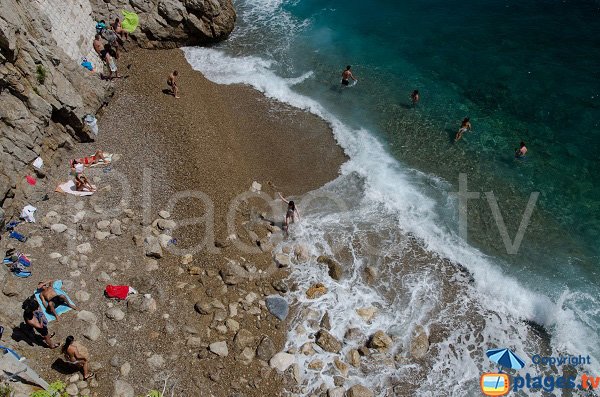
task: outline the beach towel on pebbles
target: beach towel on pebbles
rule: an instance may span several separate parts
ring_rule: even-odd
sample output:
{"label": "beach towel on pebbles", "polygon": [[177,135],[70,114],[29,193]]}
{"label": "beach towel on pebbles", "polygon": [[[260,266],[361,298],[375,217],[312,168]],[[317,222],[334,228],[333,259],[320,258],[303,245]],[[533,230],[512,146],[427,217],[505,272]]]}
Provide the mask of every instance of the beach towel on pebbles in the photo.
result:
{"label": "beach towel on pebbles", "polygon": [[57,187],[54,191],[59,192],[70,194],[77,196],[89,196],[94,194],[96,192],[84,191],[77,191],[75,185],[74,181],[70,180],[59,185]]}
{"label": "beach towel on pebbles", "polygon": [[[67,299],[71,305],[75,305],[74,303],[64,290],[62,290],[62,280],[55,280],[52,286],[58,295],[64,295]],[[36,299],[40,306],[44,311],[44,313],[49,323],[57,318],[46,310],[43,304],[40,295],[40,291],[36,290],[34,291]],[[57,307],[55,307],[55,310],[58,315],[60,315],[69,311],[73,309],[65,305],[60,305]]]}

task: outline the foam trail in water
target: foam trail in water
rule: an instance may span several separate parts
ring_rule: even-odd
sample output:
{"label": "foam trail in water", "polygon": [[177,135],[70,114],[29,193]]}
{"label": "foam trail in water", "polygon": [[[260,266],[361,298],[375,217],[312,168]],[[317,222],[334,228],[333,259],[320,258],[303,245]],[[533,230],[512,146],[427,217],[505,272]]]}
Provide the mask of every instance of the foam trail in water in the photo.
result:
{"label": "foam trail in water", "polygon": [[[316,101],[293,91],[292,86],[312,77],[310,72],[294,79],[281,78],[272,70],[274,62],[253,56],[231,57],[216,49],[202,48],[185,48],[184,53],[189,63],[212,81],[223,84],[249,84],[269,97],[316,114],[330,123],[336,140],[351,159],[342,166],[342,179],[354,173],[362,177],[364,184],[362,192],[362,212],[374,214],[384,211],[396,223],[390,226],[414,235],[422,241],[426,248],[468,268],[473,275],[475,283],[473,296],[485,310],[492,310],[503,317],[500,322],[490,317],[484,343],[503,343],[517,348],[522,353],[528,347],[519,341],[527,338],[527,328],[518,320],[527,319],[543,325],[552,332],[554,350],[559,351],[568,351],[574,354],[590,354],[597,358],[596,335],[566,303],[588,298],[564,293],[562,299],[555,303],[546,296],[526,289],[518,281],[506,274],[488,257],[464,242],[453,232],[442,226],[438,214],[441,209],[436,201],[419,191],[417,187],[426,178],[423,174],[404,169],[401,164],[387,153],[383,145],[367,130],[349,128]],[[364,300],[369,295],[376,303],[377,292],[360,285],[359,294]],[[472,377],[477,368],[475,363],[467,364],[463,363],[465,371],[455,375]],[[383,326],[382,321],[389,326],[400,320],[397,315],[381,316],[378,325]],[[452,355],[440,343],[440,357],[445,356],[448,361]],[[349,305],[341,311],[347,313],[356,301],[346,296]],[[303,238],[312,239],[314,247],[324,245],[305,233]],[[323,221],[325,214],[320,214],[312,220],[317,224]],[[347,287],[331,285],[338,295]],[[502,336],[494,335],[494,326],[506,333]],[[319,235],[324,231],[315,225],[311,231]],[[302,228],[307,228],[311,220],[304,220]],[[360,219],[362,213],[358,212],[353,215]],[[592,358],[597,370],[598,360]],[[466,360],[454,356],[453,360]],[[433,184],[444,185],[438,181]]]}

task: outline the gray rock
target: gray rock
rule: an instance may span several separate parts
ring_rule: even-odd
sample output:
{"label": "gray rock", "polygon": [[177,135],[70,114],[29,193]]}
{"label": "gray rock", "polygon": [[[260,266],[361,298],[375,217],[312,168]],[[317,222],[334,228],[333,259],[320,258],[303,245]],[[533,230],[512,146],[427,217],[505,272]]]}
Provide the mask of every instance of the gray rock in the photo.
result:
{"label": "gray rock", "polygon": [[210,344],[209,346],[209,350],[213,353],[221,357],[225,357],[228,356],[228,350],[227,343],[224,341],[218,341],[220,342],[215,342]]}
{"label": "gray rock", "polygon": [[88,254],[92,252],[92,247],[90,243],[88,242],[87,242],[77,246],[77,252],[81,254]]}
{"label": "gray rock", "polygon": [[120,236],[123,232],[122,231],[122,223],[121,221],[117,219],[113,219],[110,224],[110,232],[114,235]]}
{"label": "gray rock", "polygon": [[157,238],[153,236],[146,236],[144,239],[145,256],[152,257],[159,259],[163,257],[163,252],[160,244]]}
{"label": "gray rock", "polygon": [[129,362],[126,362],[120,366],[120,372],[121,376],[126,377],[128,376],[131,370],[131,366]]}
{"label": "gray rock", "polygon": [[8,277],[5,281],[3,287],[2,292],[5,296],[9,297],[13,297],[19,295],[20,291],[22,290],[22,286],[16,282],[18,280],[13,277]]}
{"label": "gray rock", "polygon": [[260,342],[256,350],[256,354],[258,358],[262,360],[267,362],[274,356],[277,351],[274,342],[268,336],[264,336]]}
{"label": "gray rock", "polygon": [[98,281],[104,283],[109,282],[111,278],[106,272],[102,272],[98,275],[97,280]]}
{"label": "gray rock", "polygon": [[235,348],[239,351],[245,349],[243,348],[249,347],[254,345],[255,341],[254,335],[246,329],[240,329],[236,334],[234,340],[234,344]]}
{"label": "gray rock", "polygon": [[95,234],[95,238],[98,240],[104,240],[111,235],[111,233],[107,231],[96,231]]}
{"label": "gray rock", "polygon": [[87,292],[82,290],[78,290],[75,294],[75,297],[77,301],[84,302],[88,301],[90,298],[90,294]]}
{"label": "gray rock", "polygon": [[282,280],[276,280],[272,282],[272,287],[277,291],[283,293],[287,293],[289,290],[289,288],[287,284]]}
{"label": "gray rock", "polygon": [[289,309],[287,301],[281,297],[276,295],[272,295],[265,299],[267,308],[270,313],[277,318],[282,321],[286,319],[289,313]]}
{"label": "gray rock", "polygon": [[66,388],[65,390],[68,395],[71,396],[76,396],[79,394],[79,390],[76,384],[69,384]]}
{"label": "gray rock", "polygon": [[30,248],[39,248],[43,246],[43,238],[40,236],[33,236],[29,237],[26,243]]}
{"label": "gray rock", "polygon": [[97,322],[97,318],[95,314],[89,311],[83,310],[81,310],[77,312],[77,319],[78,319],[87,323],[92,324],[96,324]]}
{"label": "gray rock", "polygon": [[90,324],[86,331],[83,334],[83,336],[92,341],[96,341],[101,335],[101,331],[99,327],[95,324]]}
{"label": "gray rock", "polygon": [[354,385],[346,392],[346,396],[349,397],[374,397],[374,393],[365,387],[361,385]]}
{"label": "gray rock", "polygon": [[114,307],[109,309],[108,309],[105,316],[114,321],[120,321],[124,319],[125,318],[125,314],[121,309]]}
{"label": "gray rock", "polygon": [[279,352],[274,355],[269,361],[269,365],[273,368],[281,372],[285,372],[289,367],[295,363],[295,356],[291,354],[283,352]]}
{"label": "gray rock", "polygon": [[159,369],[163,368],[165,364],[165,360],[162,356],[162,355],[157,354],[153,354],[152,356],[147,359],[147,362],[150,366],[151,367],[155,369]]}
{"label": "gray rock", "polygon": [[316,335],[316,344],[324,350],[328,352],[334,353],[338,353],[342,350],[342,345],[340,341],[339,341],[332,335],[328,331],[321,329]]}
{"label": "gray rock", "polygon": [[335,387],[337,388],[332,388],[328,389],[327,393],[327,397],[344,397],[345,395],[345,389],[342,387]]}
{"label": "gray rock", "polygon": [[281,267],[285,268],[291,266],[292,263],[289,255],[281,253],[275,255],[275,261],[278,266]]}
{"label": "gray rock", "polygon": [[127,310],[142,313],[154,313],[157,309],[157,305],[155,299],[150,296],[141,295],[132,295],[128,298],[127,303]]}
{"label": "gray rock", "polygon": [[176,222],[172,220],[166,219],[161,219],[163,218],[156,220],[157,227],[161,230],[172,230],[176,228]]}
{"label": "gray rock", "polygon": [[126,382],[121,380],[117,380],[114,385],[114,388],[112,397],[133,397],[135,396],[135,392],[132,386]]}
{"label": "gray rock", "polygon": [[66,225],[58,223],[59,224],[54,224],[51,226],[51,230],[56,233],[62,233],[68,229],[68,228]]}
{"label": "gray rock", "polygon": [[162,210],[158,213],[161,218],[165,219],[169,219],[171,215],[168,211]]}
{"label": "gray rock", "polygon": [[109,220],[102,220],[98,222],[97,222],[96,226],[98,230],[103,231],[108,231],[111,223]]}

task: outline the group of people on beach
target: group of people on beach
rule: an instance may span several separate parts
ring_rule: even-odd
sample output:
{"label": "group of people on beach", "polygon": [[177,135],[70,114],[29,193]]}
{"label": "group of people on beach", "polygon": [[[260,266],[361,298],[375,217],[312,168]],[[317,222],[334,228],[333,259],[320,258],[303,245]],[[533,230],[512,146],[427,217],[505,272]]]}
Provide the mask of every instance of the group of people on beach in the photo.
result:
{"label": "group of people on beach", "polygon": [[[41,307],[34,294],[23,302],[23,317],[25,326],[37,332],[46,346],[51,349],[55,349],[60,347],[60,343],[55,343],[52,338],[56,335],[49,332],[46,313],[50,314],[55,317],[56,321],[59,322],[59,316],[56,310],[61,306],[66,306],[74,310],[79,310],[64,294],[59,294],[53,286],[55,280],[48,280],[38,283],[37,290],[42,305]],[[95,375],[90,370],[90,356],[86,347],[78,341],[71,335],[66,337],[62,350],[65,362],[82,371],[84,380],[88,380]]]}
{"label": "group of people on beach", "polygon": [[113,23],[109,25],[103,20],[96,24],[96,34],[93,43],[93,48],[107,67],[109,71],[107,79],[119,78],[121,77],[118,70],[117,61],[120,56],[120,50],[125,49],[124,45],[124,41],[129,41],[129,37],[127,31],[123,29],[120,19],[116,18]]}
{"label": "group of people on beach", "polygon": [[[464,133],[470,131],[472,127],[469,117],[465,117],[462,121],[460,127],[455,135],[454,142],[459,141],[463,137]],[[349,86],[351,78],[354,81],[358,81],[354,76],[351,71],[351,66],[349,65],[342,71],[341,86]],[[520,144],[520,148],[515,149],[515,158],[526,158],[527,149],[525,145],[525,142],[521,141]],[[420,100],[420,95],[419,90],[413,90],[409,97],[411,101],[413,107],[415,107]]]}
{"label": "group of people on beach", "polygon": [[74,178],[75,187],[77,191],[84,191],[95,192],[96,188],[91,183],[85,174],[85,168],[92,166],[101,162],[104,166],[110,164],[110,160],[107,158],[102,150],[97,150],[94,155],[82,158],[70,160],[70,165],[71,173]]}

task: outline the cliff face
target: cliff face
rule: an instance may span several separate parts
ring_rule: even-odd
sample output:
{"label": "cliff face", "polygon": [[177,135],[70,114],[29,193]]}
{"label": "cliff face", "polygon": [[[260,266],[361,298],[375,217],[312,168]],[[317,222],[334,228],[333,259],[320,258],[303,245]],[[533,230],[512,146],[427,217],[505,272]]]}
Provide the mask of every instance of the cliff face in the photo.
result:
{"label": "cliff face", "polygon": [[107,21],[112,21],[119,16],[119,10],[124,9],[134,10],[140,17],[141,34],[136,35],[136,39],[139,45],[145,48],[166,48],[184,45],[193,45],[213,43],[227,38],[233,29],[236,16],[231,0],[121,0],[117,1],[91,0],[95,13]]}
{"label": "cliff face", "polygon": [[[3,210],[15,214],[24,204],[37,202],[46,192],[38,191],[24,180],[26,175],[44,176],[43,171],[35,171],[30,163],[39,156],[44,160],[44,169],[62,159],[62,152],[68,150],[74,141],[92,141],[94,136],[82,120],[86,114],[94,114],[111,95],[111,84],[100,79],[98,73],[90,73],[80,65],[82,55],[93,57],[92,44],[95,20],[112,20],[120,15],[120,9],[134,10],[140,17],[140,27],[132,36],[134,42],[143,47],[150,48],[209,43],[225,39],[234,28],[235,12],[230,0],[62,0],[58,2],[43,0],[0,0],[0,208],[0,227],[4,218]],[[100,71],[103,66],[95,59]]]}

